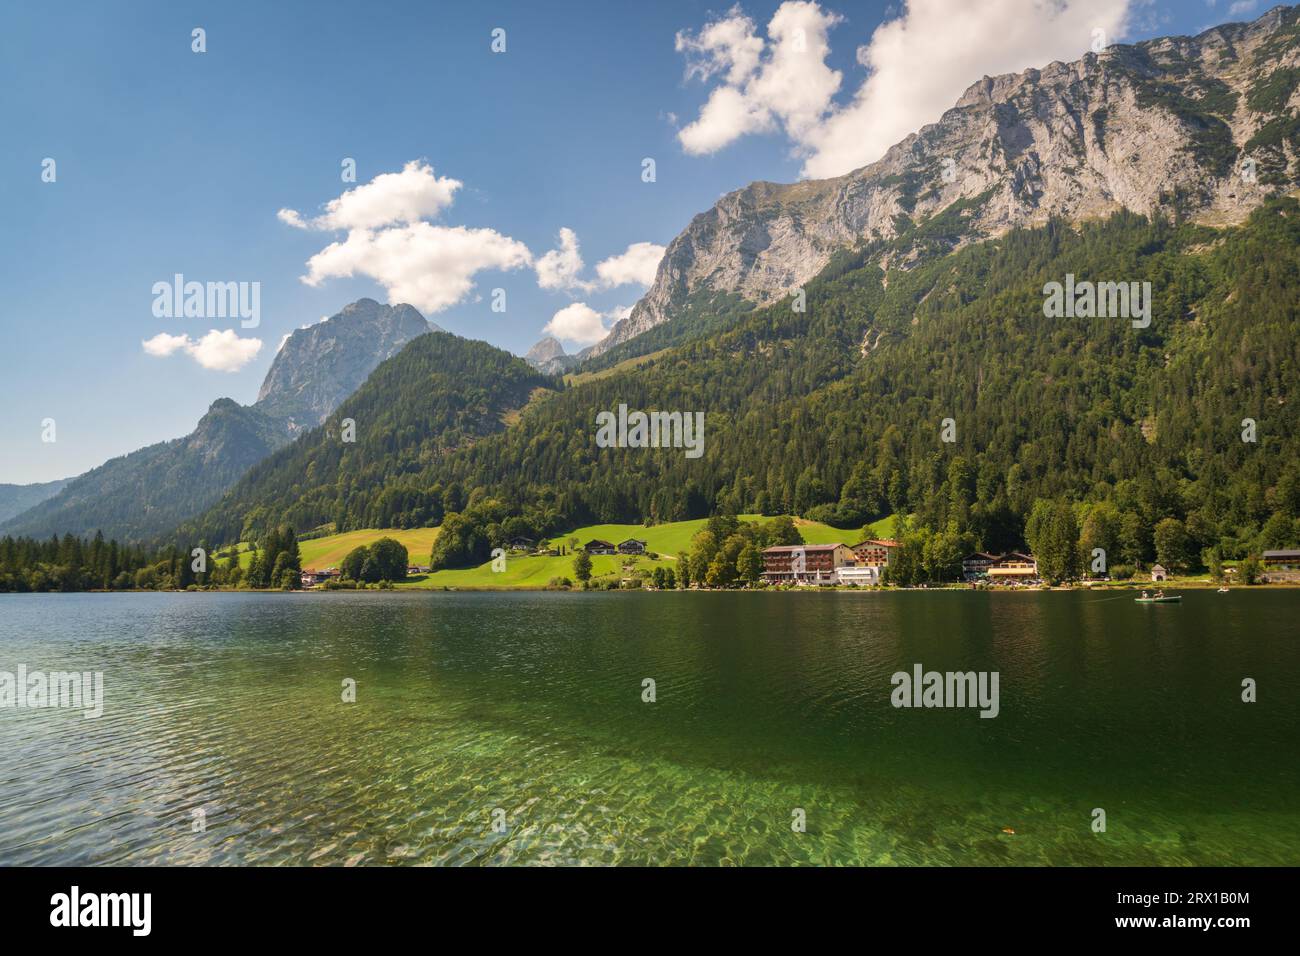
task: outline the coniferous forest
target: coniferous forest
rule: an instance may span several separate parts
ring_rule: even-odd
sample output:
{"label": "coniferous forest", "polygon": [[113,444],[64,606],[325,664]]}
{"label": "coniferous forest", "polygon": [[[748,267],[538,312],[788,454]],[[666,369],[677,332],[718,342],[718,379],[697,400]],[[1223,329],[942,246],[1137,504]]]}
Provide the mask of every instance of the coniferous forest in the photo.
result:
{"label": "coniferous forest", "polygon": [[[545,536],[588,522],[679,520],[719,513],[795,513],[852,530],[888,514],[912,514],[903,530],[924,545],[934,535],[943,542],[926,575],[939,576],[961,550],[1043,546],[1031,522],[1035,509],[1067,509],[1079,544],[1106,548],[1114,564],[1148,564],[1161,554],[1187,567],[1296,543],[1300,503],[1300,447],[1291,399],[1300,373],[1300,347],[1292,328],[1300,298],[1300,205],[1286,199],[1263,206],[1243,226],[1219,230],[1122,214],[1078,226],[1055,222],[942,254],[960,228],[959,208],[917,227],[897,245],[925,243],[936,253],[916,268],[883,273],[873,264],[883,250],[877,243],[839,257],[807,289],[807,311],[797,312],[789,299],[739,317],[728,330],[688,341],[639,366],[561,385],[489,346],[440,335],[414,344],[383,366],[335,416],[357,418],[357,445],[339,443],[336,420],[257,466],[207,515],[182,531],[177,541],[254,539],[268,523],[354,528],[440,524],[452,513],[459,527],[479,509],[495,527],[513,515],[512,532]],[[601,449],[593,441],[595,414],[623,403],[632,408],[706,412],[705,454],[691,461],[678,449]],[[1139,330],[1123,319],[1050,319],[1043,316],[1043,285],[1069,273],[1102,281],[1150,281],[1154,299],[1151,326]]]}
{"label": "coniferous forest", "polygon": [[[148,551],[84,542],[5,541],[0,556],[0,586],[39,589],[193,584],[177,559],[201,543],[257,542],[264,557],[246,572],[251,586],[280,586],[295,558],[279,561],[281,528],[445,527],[435,567],[484,561],[489,548],[513,534],[543,538],[586,523],[666,521],[750,512],[800,515],[847,529],[893,515],[905,547],[891,576],[898,584],[955,577],[965,552],[1029,548],[1040,554],[1049,580],[1076,577],[1094,547],[1121,570],[1160,562],[1188,570],[1300,543],[1300,437],[1292,404],[1300,371],[1300,343],[1292,332],[1300,301],[1300,203],[1271,201],[1238,227],[1216,229],[1122,214],[1077,226],[1056,222],[954,250],[964,210],[958,205],[889,244],[871,243],[837,257],[807,289],[804,312],[790,298],[751,312],[733,311],[723,332],[688,310],[676,345],[633,367],[604,369],[564,381],[538,373],[503,350],[442,333],[422,336],[380,367],[326,423],[254,467],[215,507]],[[1100,281],[1150,281],[1153,298],[1151,325],[1139,330],[1123,319],[1055,319],[1043,315],[1043,286],[1068,274]],[[596,413],[618,407],[706,413],[704,455],[693,461],[679,449],[598,448],[594,440]],[[928,254],[909,270],[879,270],[881,253],[920,248]],[[356,441],[342,440],[350,418]]]}

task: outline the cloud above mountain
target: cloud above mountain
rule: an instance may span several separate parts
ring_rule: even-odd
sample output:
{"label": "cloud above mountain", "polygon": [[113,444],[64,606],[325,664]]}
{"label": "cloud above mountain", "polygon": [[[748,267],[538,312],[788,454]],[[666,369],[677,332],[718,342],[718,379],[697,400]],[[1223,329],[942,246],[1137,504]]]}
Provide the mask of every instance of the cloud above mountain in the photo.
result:
{"label": "cloud above mountain", "polygon": [[329,279],[363,275],[385,287],[390,302],[406,302],[427,313],[437,313],[464,301],[475,287],[474,276],[486,270],[511,270],[532,265],[533,257],[526,245],[493,229],[429,223],[451,206],[461,181],[436,175],[431,166],[421,161],[411,161],[398,173],[382,174],[326,203],[322,215],[308,219],[293,209],[280,209],[278,218],[292,227],[320,231],[347,231],[344,239],[331,243],[309,259],[302,282],[315,288]]}
{"label": "cloud above mountain", "polygon": [[185,334],[173,335],[162,332],[142,342],[144,352],[155,357],[166,357],[178,352],[189,355],[202,367],[212,370],[236,373],[254,359],[264,345],[258,338],[242,338],[232,329],[220,330],[212,330],[196,340]]}
{"label": "cloud above mountain", "polygon": [[452,205],[456,193],[464,184],[449,177],[439,177],[427,163],[416,160],[407,163],[399,173],[381,173],[371,181],[346,192],[325,205],[323,214],[308,220],[295,210],[282,208],[277,215],[284,222],[297,228],[327,230],[373,229],[396,223],[414,223],[427,218],[433,218]]}
{"label": "cloud above mountain", "polygon": [[276,217],[293,228],[316,232],[343,232],[347,234],[310,257],[301,281],[314,288],[332,278],[367,276],[385,287],[390,302],[406,302],[431,315],[464,302],[475,289],[475,278],[480,272],[532,267],[543,290],[586,293],[627,284],[649,285],[665,247],[641,241],[595,265],[595,278],[583,278],[585,267],[576,233],[568,227],[559,230],[558,246],[535,259],[526,244],[492,229],[432,223],[451,207],[462,182],[436,173],[427,162],[409,161],[399,173],[384,173],[326,203],[320,215],[307,217],[295,209],[281,208]]}
{"label": "cloud above mountain", "polygon": [[550,290],[560,290],[586,287],[580,278],[584,265],[576,232],[566,227],[559,231],[559,246],[547,252],[536,260],[535,267],[539,288]]}
{"label": "cloud above mountain", "polygon": [[588,292],[611,289],[624,285],[649,286],[653,282],[658,265],[667,247],[649,242],[631,243],[625,250],[598,262],[594,269],[596,275],[594,279],[582,278],[585,265],[577,235],[572,229],[565,227],[560,230],[558,237],[559,245],[538,258],[534,264],[539,286],[543,289]]}
{"label": "cloud above mountain", "polygon": [[551,335],[565,342],[585,346],[598,342],[607,335],[612,324],[630,314],[631,306],[621,306],[603,313],[582,302],[575,302],[557,311],[543,329],[543,333]]}
{"label": "cloud above mountain", "polygon": [[867,72],[848,101],[835,99],[844,84],[844,75],[827,64],[830,33],[845,20],[812,0],[787,0],[774,13],[763,35],[739,4],[694,32],[679,31],[675,46],[686,59],[686,76],[713,85],[696,119],[678,131],[679,142],[689,155],[716,153],[747,134],[783,132],[809,179],[842,175],[878,159],[889,147],[949,109],[975,79],[1078,58],[1099,42],[1108,43],[1124,37],[1132,10],[1145,4],[1140,0],[909,0],[900,15],[879,25],[856,53],[856,62]]}
{"label": "cloud above mountain", "polygon": [[613,288],[624,285],[637,285],[648,286],[653,283],[658,266],[666,251],[666,246],[648,242],[638,242],[629,245],[623,253],[612,256],[598,263],[595,268],[598,279],[598,285],[602,288]]}
{"label": "cloud above mountain", "polygon": [[511,270],[529,265],[532,258],[527,246],[492,229],[443,226],[422,222],[379,230],[352,229],[343,241],[332,243],[307,261],[308,274],[301,280],[315,288],[331,277],[369,276],[385,288],[390,302],[406,302],[428,314],[440,312],[463,301],[474,288],[474,275],[485,270]]}

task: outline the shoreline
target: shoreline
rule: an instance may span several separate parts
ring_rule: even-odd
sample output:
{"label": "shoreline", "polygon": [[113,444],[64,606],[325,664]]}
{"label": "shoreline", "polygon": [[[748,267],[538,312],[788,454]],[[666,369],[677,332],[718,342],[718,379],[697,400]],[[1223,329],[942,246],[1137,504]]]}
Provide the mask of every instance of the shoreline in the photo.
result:
{"label": "shoreline", "polygon": [[[199,587],[192,589],[95,589],[79,591],[19,591],[0,592],[0,597],[25,594],[210,594],[214,593],[249,594],[402,593],[642,593],[772,594],[777,593],[849,593],[872,594],[899,593],[964,593],[1011,594],[1139,592],[1157,590],[1153,585],[1109,584],[1088,586],[996,587],[973,587],[957,585],[939,585],[932,587],[914,587],[819,585],[792,587],[658,589],[652,587],[636,588],[557,588],[547,587],[466,585],[460,586],[396,586],[388,588],[304,588],[291,590],[214,587]],[[1300,590],[1300,582],[1276,582],[1266,584],[1229,586],[1228,593]],[[1220,584],[1167,584],[1158,589],[1170,592],[1169,597],[1184,591],[1219,593]]]}

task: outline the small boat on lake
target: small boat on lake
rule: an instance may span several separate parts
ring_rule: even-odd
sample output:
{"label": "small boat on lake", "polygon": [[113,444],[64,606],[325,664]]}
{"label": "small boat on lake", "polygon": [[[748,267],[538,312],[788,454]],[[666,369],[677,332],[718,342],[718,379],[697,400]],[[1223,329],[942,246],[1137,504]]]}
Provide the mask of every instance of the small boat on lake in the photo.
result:
{"label": "small boat on lake", "polygon": [[1146,604],[1175,603],[1181,602],[1181,595],[1167,595],[1160,594],[1153,596],[1149,596],[1144,592],[1142,596],[1135,598],[1135,603]]}

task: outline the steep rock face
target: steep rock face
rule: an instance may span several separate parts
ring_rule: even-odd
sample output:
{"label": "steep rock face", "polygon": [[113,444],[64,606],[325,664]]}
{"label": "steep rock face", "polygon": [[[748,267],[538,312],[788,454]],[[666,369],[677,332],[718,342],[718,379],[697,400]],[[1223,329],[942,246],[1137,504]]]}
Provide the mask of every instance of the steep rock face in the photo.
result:
{"label": "steep rock face", "polygon": [[573,367],[578,362],[578,357],[566,354],[560,342],[553,337],[547,336],[535,344],[524,356],[525,361],[534,368],[548,375],[553,375],[562,373]]}
{"label": "steep rock face", "polygon": [[293,332],[278,352],[260,390],[256,406],[266,414],[285,420],[291,431],[318,426],[383,361],[400,351],[411,339],[439,328],[425,320],[417,310],[406,304],[387,306],[364,297],[322,322]]}
{"label": "steep rock face", "polygon": [[[783,185],[759,181],[728,195],[696,218],[668,247],[652,286],[627,317],[586,354],[599,354],[668,320],[687,296],[700,291],[732,292],[760,305],[781,297],[818,274],[837,250],[873,239],[889,239],[960,200],[970,202],[962,243],[997,235],[1012,227],[1040,224],[1052,215],[1081,220],[1121,210],[1176,214],[1218,223],[1237,222],[1268,196],[1294,188],[1300,143],[1296,117],[1300,35],[1295,8],[1275,8],[1252,23],[1221,25],[1194,38],[1176,37],[1112,47],[1079,60],[977,81],[940,120],[892,147],[879,161],[838,178]],[[1242,166],[1254,161],[1254,182]]]}

